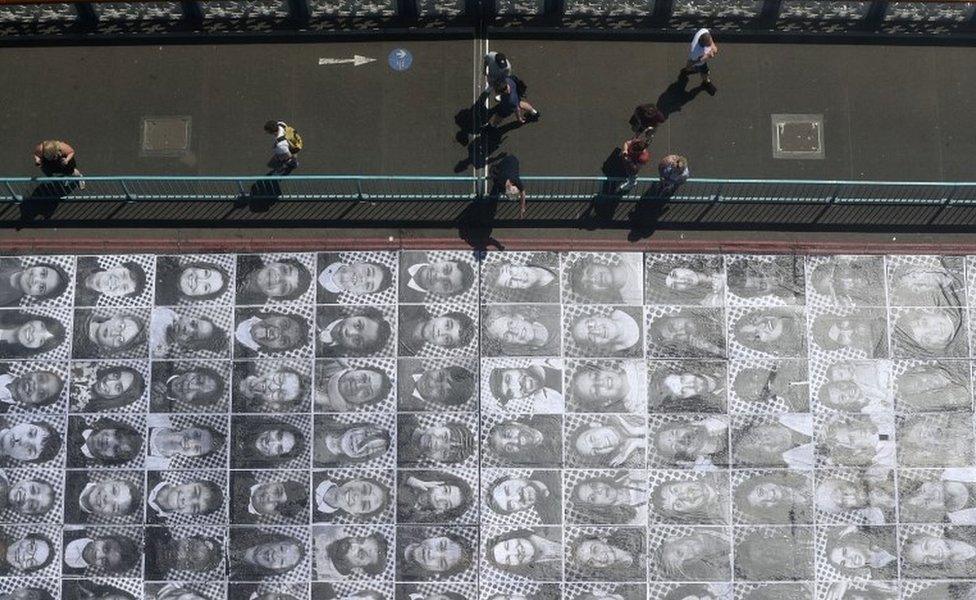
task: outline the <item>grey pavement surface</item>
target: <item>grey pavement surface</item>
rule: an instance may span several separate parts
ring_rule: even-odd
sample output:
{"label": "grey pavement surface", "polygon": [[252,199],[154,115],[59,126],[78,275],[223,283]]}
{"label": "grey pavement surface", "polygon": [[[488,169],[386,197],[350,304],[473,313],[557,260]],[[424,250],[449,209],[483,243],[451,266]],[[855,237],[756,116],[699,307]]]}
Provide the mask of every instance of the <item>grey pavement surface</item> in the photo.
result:
{"label": "grey pavement surface", "polygon": [[[307,142],[298,174],[452,175],[459,164],[468,173],[465,129],[459,127],[482,85],[480,63],[484,40],[390,42],[6,48],[0,54],[0,70],[11,85],[0,87],[0,174],[34,175],[29,151],[38,140],[55,136],[75,144],[81,169],[88,175],[264,174],[272,140],[260,128],[267,119],[282,118],[296,125]],[[976,48],[858,45],[732,43],[718,39],[722,51],[711,65],[718,94],[695,93],[696,77],[684,89],[676,77],[688,47],[684,43],[634,42],[487,40],[487,48],[505,51],[528,86],[528,97],[543,113],[542,121],[507,131],[491,157],[507,151],[521,158],[523,175],[600,175],[603,163],[630,134],[627,120],[637,103],[658,102],[673,110],[651,145],[654,158],[674,151],[689,157],[694,177],[956,181],[974,180],[970,158],[976,154],[976,114],[967,108],[976,86],[976,71],[959,67],[976,62]],[[383,228],[396,234],[467,237],[456,225],[468,208],[462,204],[274,203],[260,208],[178,203],[103,206],[63,203],[40,208],[29,224],[15,205],[0,209],[5,240],[16,247],[83,237],[82,227],[136,227],[168,240],[207,239],[203,225],[234,231],[234,238],[262,243],[293,227],[314,227],[320,235],[349,239],[350,228]],[[680,205],[630,214],[634,204],[618,205],[613,229],[579,223],[586,202],[530,204],[526,220],[519,220],[513,206],[498,207],[495,236],[514,242],[549,227],[551,237],[618,244],[670,236],[683,229],[720,242],[731,234],[765,241],[771,231],[782,231],[795,243],[820,230],[908,234],[913,231],[965,233],[973,230],[974,211],[967,208],[852,206],[826,210],[814,205]],[[823,160],[774,159],[771,114],[823,115]],[[189,152],[176,158],[141,155],[141,120],[169,115],[191,118]],[[414,58],[410,69],[397,73],[386,60],[395,48],[407,48]],[[319,58],[350,59],[358,55],[376,60],[363,64],[319,65]]]}
{"label": "grey pavement surface", "polygon": [[[449,174],[467,152],[456,140],[455,115],[470,105],[478,76],[479,41],[457,41],[12,48],[0,52],[0,69],[9,83],[0,90],[0,171],[5,175],[31,175],[30,148],[41,138],[57,137],[74,143],[80,165],[87,174],[244,174],[263,171],[271,140],[260,129],[265,119],[282,118],[296,125],[307,141],[299,172],[307,174]],[[695,177],[962,181],[973,179],[970,159],[976,152],[976,113],[965,108],[976,87],[976,72],[959,66],[976,63],[976,48],[723,43],[712,65],[717,96],[698,93],[668,119],[650,148],[655,157],[674,151],[689,157]],[[528,97],[544,114],[541,122],[507,132],[499,150],[519,155],[526,175],[599,175],[604,160],[629,134],[627,119],[636,104],[656,101],[673,84],[686,52],[686,44],[653,42],[505,41],[489,48],[507,52],[528,87]],[[823,114],[825,154],[824,160],[773,159],[771,114]],[[190,152],[179,158],[140,156],[140,120],[160,116],[191,116]],[[396,47],[406,47],[414,56],[410,70],[396,73],[387,63],[387,54]],[[357,54],[378,60],[364,65],[318,65],[318,58],[351,58]]]}

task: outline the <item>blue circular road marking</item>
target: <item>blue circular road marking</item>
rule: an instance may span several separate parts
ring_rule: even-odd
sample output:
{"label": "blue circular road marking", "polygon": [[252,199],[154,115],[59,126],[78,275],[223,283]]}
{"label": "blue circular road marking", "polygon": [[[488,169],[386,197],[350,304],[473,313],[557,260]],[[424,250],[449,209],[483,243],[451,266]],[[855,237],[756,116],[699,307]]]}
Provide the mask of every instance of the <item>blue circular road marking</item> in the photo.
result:
{"label": "blue circular road marking", "polygon": [[388,56],[388,63],[391,69],[400,72],[408,70],[411,66],[413,61],[413,57],[411,52],[403,48],[396,48],[391,51]]}

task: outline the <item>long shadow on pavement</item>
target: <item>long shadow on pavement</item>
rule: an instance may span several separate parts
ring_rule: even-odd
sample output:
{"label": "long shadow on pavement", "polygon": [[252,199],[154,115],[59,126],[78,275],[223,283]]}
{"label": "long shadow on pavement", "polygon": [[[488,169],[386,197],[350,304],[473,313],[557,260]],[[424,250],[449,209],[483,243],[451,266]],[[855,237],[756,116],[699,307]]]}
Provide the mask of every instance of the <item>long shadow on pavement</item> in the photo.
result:
{"label": "long shadow on pavement", "polygon": [[661,182],[651,185],[648,189],[635,204],[629,215],[630,230],[627,237],[628,241],[635,242],[652,235],[659,225],[659,220],[665,209],[667,198],[663,193]]}
{"label": "long shadow on pavement", "polygon": [[579,227],[590,230],[606,226],[614,221],[617,208],[624,194],[618,190],[621,181],[627,177],[627,172],[624,165],[623,156],[621,148],[615,147],[605,160],[601,168],[604,177],[599,192],[590,199],[589,204],[579,218]]}
{"label": "long shadow on pavement", "polygon": [[678,79],[669,85],[663,93],[661,93],[657,100],[656,105],[658,109],[663,115],[665,120],[672,114],[676,112],[680,112],[685,105],[692,101],[703,91],[705,91],[705,87],[701,85],[688,90],[689,78],[687,75],[679,75]]}

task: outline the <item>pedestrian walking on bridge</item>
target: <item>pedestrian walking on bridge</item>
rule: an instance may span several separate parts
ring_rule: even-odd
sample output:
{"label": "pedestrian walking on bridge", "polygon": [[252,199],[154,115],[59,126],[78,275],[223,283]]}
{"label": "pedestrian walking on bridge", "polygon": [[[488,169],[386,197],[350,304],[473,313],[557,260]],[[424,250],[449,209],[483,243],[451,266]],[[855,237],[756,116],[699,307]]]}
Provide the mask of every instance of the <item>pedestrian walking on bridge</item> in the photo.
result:
{"label": "pedestrian walking on bridge", "polygon": [[485,54],[484,59],[487,85],[484,91],[488,91],[503,82],[506,77],[510,77],[512,73],[512,65],[504,53],[492,51]]}
{"label": "pedestrian walking on bridge", "polygon": [[526,207],[526,199],[523,182],[520,178],[520,166],[518,158],[513,155],[507,155],[491,166],[490,177],[492,186],[489,195],[496,198],[503,196],[510,201],[518,200],[520,208],[519,216],[523,218]]}
{"label": "pedestrian walking on bridge", "polygon": [[708,61],[717,55],[718,47],[708,29],[702,28],[697,31],[693,38],[686,67],[682,69],[681,74],[684,78],[693,73],[700,73],[702,81],[701,86],[711,95],[715,95],[716,89],[710,79],[710,72]]}
{"label": "pedestrian walking on bridge", "polygon": [[637,182],[637,176],[641,167],[649,162],[651,157],[648,148],[648,143],[646,138],[643,133],[624,143],[622,153],[622,161],[624,170],[628,179],[621,183],[617,189],[618,193],[626,194],[631,191]]}
{"label": "pedestrian walking on bridge", "polygon": [[273,147],[273,156],[267,165],[272,168],[272,175],[287,175],[299,165],[296,155],[303,149],[303,139],[294,128],[283,121],[267,121],[264,126],[264,131],[275,136]]}
{"label": "pedestrian walking on bridge", "polygon": [[490,127],[497,127],[509,117],[515,115],[519,123],[524,123],[529,120],[536,121],[540,118],[540,112],[524,99],[526,88],[525,84],[513,76],[508,76],[494,88],[496,93],[500,96],[500,101],[494,108],[494,113],[486,124]]}

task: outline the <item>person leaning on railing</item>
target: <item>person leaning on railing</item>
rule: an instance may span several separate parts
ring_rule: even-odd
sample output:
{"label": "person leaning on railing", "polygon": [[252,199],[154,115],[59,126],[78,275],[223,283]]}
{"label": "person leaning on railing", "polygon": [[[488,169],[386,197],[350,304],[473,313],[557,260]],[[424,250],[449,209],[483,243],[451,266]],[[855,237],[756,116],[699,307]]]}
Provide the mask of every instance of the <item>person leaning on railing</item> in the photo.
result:
{"label": "person leaning on railing", "polygon": [[690,174],[687,158],[679,155],[672,154],[664,157],[659,164],[659,171],[662,193],[672,193],[689,178]]}
{"label": "person leaning on railing", "polygon": [[[40,167],[46,177],[67,176],[82,177],[82,173],[78,170],[75,160],[75,151],[68,143],[58,140],[46,140],[37,144],[33,153],[34,162],[36,166]],[[85,189],[85,181],[78,181],[78,188]]]}
{"label": "person leaning on railing", "polygon": [[519,169],[519,160],[513,155],[506,155],[492,166],[490,173],[492,186],[490,192],[492,198],[503,196],[512,201],[518,200],[520,204],[519,216],[523,218],[526,207],[526,196],[524,190],[524,185],[520,178]]}

